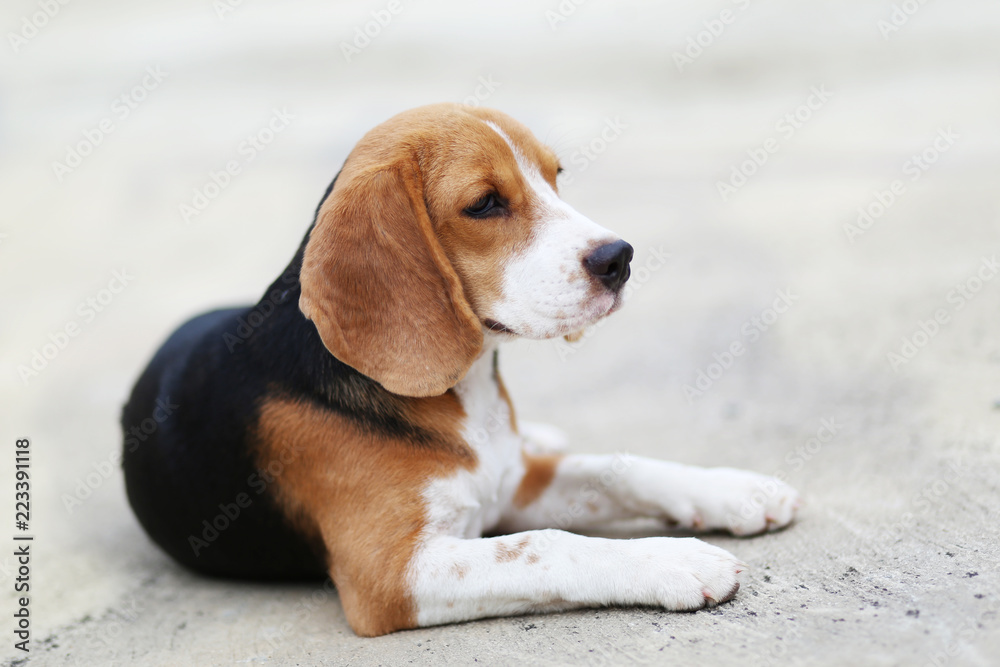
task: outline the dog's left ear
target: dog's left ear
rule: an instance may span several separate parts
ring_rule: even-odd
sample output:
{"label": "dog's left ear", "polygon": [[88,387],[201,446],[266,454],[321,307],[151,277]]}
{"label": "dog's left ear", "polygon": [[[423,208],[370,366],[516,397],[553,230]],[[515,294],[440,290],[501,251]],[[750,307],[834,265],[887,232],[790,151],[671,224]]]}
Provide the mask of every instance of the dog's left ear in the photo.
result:
{"label": "dog's left ear", "polygon": [[335,357],[381,384],[387,391],[407,396],[441,395],[461,379],[482,350],[483,336],[481,324],[464,296],[462,284],[435,235],[423,197],[421,176],[415,160],[403,158],[387,163],[352,154],[322,206],[306,247],[301,272],[300,309],[315,325],[325,346]]}

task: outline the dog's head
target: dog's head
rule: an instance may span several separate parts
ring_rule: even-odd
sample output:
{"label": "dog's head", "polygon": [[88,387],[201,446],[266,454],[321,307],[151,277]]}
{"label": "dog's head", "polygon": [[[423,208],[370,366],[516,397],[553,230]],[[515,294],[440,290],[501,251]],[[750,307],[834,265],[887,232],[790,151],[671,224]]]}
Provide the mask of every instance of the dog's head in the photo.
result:
{"label": "dog's head", "polygon": [[300,310],[313,321],[329,352],[394,393],[410,396],[439,395],[458,382],[481,352],[485,336],[549,338],[575,333],[618,308],[632,255],[631,246],[566,205],[556,193],[557,157],[522,125],[498,111],[452,104],[422,107],[398,115],[367,133],[348,157],[332,191],[322,204],[305,250],[301,274]]}

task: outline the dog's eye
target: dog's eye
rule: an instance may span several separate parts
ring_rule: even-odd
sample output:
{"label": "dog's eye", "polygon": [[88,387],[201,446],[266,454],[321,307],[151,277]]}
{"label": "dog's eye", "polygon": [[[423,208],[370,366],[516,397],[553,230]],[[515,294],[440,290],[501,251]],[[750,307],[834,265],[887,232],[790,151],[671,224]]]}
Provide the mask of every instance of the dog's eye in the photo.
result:
{"label": "dog's eye", "polygon": [[468,215],[474,217],[485,217],[500,210],[502,206],[496,195],[491,193],[482,197],[463,211]]}

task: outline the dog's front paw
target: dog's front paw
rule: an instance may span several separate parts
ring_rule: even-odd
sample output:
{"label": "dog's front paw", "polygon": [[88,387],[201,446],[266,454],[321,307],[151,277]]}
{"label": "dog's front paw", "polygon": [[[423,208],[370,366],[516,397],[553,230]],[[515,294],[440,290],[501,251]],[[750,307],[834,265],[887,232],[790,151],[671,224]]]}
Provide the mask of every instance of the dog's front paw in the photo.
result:
{"label": "dog's front paw", "polygon": [[731,468],[701,468],[664,462],[647,462],[628,471],[630,492],[636,514],[664,519],[670,527],[701,531],[724,530],[737,535],[750,535],[784,527],[791,523],[800,504],[799,494],[789,485],[773,477]]}
{"label": "dog's front paw", "polygon": [[706,528],[727,530],[735,535],[751,535],[782,528],[791,523],[801,502],[798,492],[789,485],[773,477],[752,472],[729,468],[715,468],[706,471],[711,490],[707,492],[711,497],[702,510]]}
{"label": "dog's front paw", "polygon": [[796,490],[776,478],[747,471],[729,468],[702,468],[663,462],[648,463],[633,467],[629,472],[630,489],[637,514],[665,519],[668,526],[699,531],[725,530],[736,535],[750,535],[784,527],[791,523],[801,502]]}
{"label": "dog's front paw", "polygon": [[729,552],[694,538],[647,538],[636,542],[648,542],[644,547],[650,547],[648,576],[653,578],[652,589],[655,599],[642,602],[655,604],[671,610],[684,611],[712,607],[731,600],[740,588],[739,575],[748,567]]}

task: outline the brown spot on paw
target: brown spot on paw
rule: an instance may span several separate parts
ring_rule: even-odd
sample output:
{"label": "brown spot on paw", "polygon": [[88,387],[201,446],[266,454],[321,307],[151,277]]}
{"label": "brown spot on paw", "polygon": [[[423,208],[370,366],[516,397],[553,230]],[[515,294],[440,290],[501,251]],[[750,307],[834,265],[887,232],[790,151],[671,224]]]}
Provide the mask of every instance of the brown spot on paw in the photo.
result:
{"label": "brown spot on paw", "polygon": [[516,545],[508,546],[502,542],[498,542],[496,560],[498,563],[509,562],[513,561],[520,557],[530,542],[530,537],[523,537]]}

